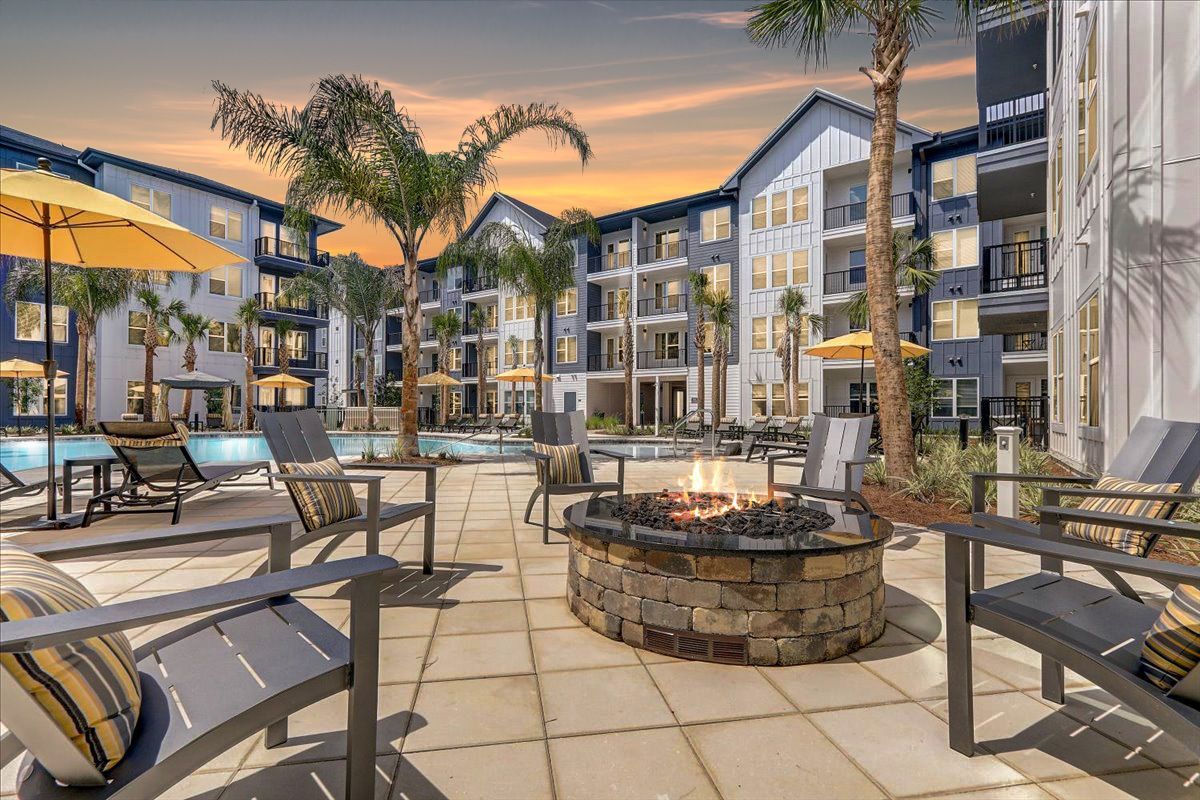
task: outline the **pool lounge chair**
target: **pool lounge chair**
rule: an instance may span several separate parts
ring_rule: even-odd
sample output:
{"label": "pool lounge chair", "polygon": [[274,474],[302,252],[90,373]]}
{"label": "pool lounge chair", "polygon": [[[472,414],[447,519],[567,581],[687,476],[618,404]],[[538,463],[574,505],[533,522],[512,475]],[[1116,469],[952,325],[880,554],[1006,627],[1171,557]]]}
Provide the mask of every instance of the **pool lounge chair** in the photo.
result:
{"label": "pool lounge chair", "polygon": [[506,414],[495,424],[495,429],[502,432],[512,432],[520,429],[521,425],[521,420],[519,415],[515,414]]}
{"label": "pool lounge chair", "polygon": [[[422,570],[426,574],[432,574],[435,533],[436,491],[436,466],[431,464],[401,464],[385,463],[347,463],[345,469],[366,470],[378,473],[396,471],[424,473],[424,501],[382,504],[379,497],[383,475],[357,475],[317,476],[275,473],[271,476],[287,485],[312,482],[367,484],[367,508],[357,516],[310,530],[295,543],[296,548],[320,538],[335,536],[347,537],[356,531],[366,531],[366,553],[379,553],[379,532],[423,517],[424,533]],[[263,433],[276,465],[291,463],[307,464],[337,457],[319,413],[311,408],[299,411],[265,413],[259,416]],[[298,515],[303,521],[305,516],[294,494],[289,491]]]}
{"label": "pool lounge chair", "polygon": [[716,428],[715,433],[718,443],[725,439],[734,439],[741,438],[743,431],[743,426],[739,425],[737,417],[722,417]]}
{"label": "pool lounge chair", "polygon": [[112,504],[104,513],[172,513],[172,525],[179,522],[184,500],[202,491],[214,489],[223,484],[270,469],[269,461],[262,461],[197,463],[187,448],[188,432],[183,423],[107,421],[98,423],[106,441],[121,462],[124,478],[120,486],[89,498],[82,522],[83,527],[89,526],[97,507],[102,504]]}
{"label": "pool lounge chair", "polygon": [[[16,471],[10,471],[0,463],[0,503],[13,498],[39,494],[46,489],[49,482],[45,466]],[[76,483],[92,475],[92,467],[79,467],[72,471],[72,483]]]}

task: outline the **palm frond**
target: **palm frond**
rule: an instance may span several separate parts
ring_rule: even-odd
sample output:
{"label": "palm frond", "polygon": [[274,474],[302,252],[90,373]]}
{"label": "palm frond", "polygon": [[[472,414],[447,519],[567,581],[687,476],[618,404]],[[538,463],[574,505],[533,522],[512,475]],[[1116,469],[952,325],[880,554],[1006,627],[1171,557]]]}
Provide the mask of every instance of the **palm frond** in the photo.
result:
{"label": "palm frond", "polygon": [[870,18],[862,5],[848,0],[774,0],[750,8],[754,16],[747,22],[746,30],[750,40],[763,47],[792,47],[805,62],[819,66],[827,63],[827,45],[829,40],[841,35]]}

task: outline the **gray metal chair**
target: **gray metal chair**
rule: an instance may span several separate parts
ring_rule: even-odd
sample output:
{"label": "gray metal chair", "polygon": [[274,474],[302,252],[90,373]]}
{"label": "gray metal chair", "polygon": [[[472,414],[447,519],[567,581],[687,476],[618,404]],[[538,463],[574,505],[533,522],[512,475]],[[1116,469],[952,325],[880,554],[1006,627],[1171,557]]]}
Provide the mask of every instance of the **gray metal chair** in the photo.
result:
{"label": "gray metal chair", "polygon": [[[377,472],[395,471],[422,472],[425,477],[425,501],[381,505],[380,484],[384,475],[313,476],[275,473],[271,477],[284,483],[324,482],[358,484],[366,484],[368,488],[366,511],[356,517],[309,531],[295,542],[297,547],[319,538],[330,536],[346,537],[357,531],[366,531],[366,553],[373,554],[379,552],[379,532],[422,517],[424,522],[423,573],[432,574],[435,535],[436,489],[436,465],[352,462],[344,465],[345,469],[359,469]],[[311,463],[337,457],[319,412],[311,409],[290,412],[267,412],[259,415],[261,429],[276,464],[289,463]],[[298,515],[302,517],[300,507],[292,497]]]}
{"label": "gray metal chair", "polygon": [[[531,513],[539,496],[543,499],[542,520],[543,543],[549,543],[549,526],[550,496],[590,493],[593,498],[607,492],[614,492],[623,499],[625,454],[589,446],[584,411],[562,412],[533,411],[532,416],[533,442],[554,446],[575,444],[579,449],[582,484],[554,484],[549,482],[549,470],[539,470],[547,479],[541,480],[530,496],[524,518],[525,523],[531,524]],[[616,459],[618,463],[618,473],[616,482],[601,482],[596,480],[592,455],[602,455]],[[526,456],[538,463],[547,464],[551,461],[548,456],[531,451]]]}
{"label": "gray metal chair", "polygon": [[[1158,609],[1126,597],[1119,592],[1061,575],[1063,560],[1088,565],[1104,573],[1127,573],[1170,583],[1200,585],[1200,568],[1088,547],[1058,534],[1063,521],[1095,521],[1098,515],[1060,508],[1040,508],[1039,536],[949,524],[932,526],[945,534],[947,671],[950,746],[967,756],[975,753],[973,708],[972,625],[979,626],[1043,654],[1042,696],[1055,703],[1064,703],[1064,666],[1114,696],[1118,703],[1138,713],[1200,757],[1200,666],[1195,667],[1167,693],[1139,675],[1139,657],[1146,634],[1160,614]],[[986,590],[971,591],[973,568],[967,545],[986,546],[1041,556],[1041,571]],[[1154,534],[1200,538],[1200,526],[1140,517],[1101,515],[1110,523]]]}
{"label": "gray metal chair", "polygon": [[[135,649],[142,691],[140,717],[131,746],[121,761],[106,773],[99,773],[6,670],[0,668],[0,720],[28,752],[19,773],[18,797],[45,800],[92,798],[139,800],[158,796],[221,753],[264,728],[268,748],[287,741],[287,716],[342,691],[348,691],[346,798],[364,800],[374,797],[377,702],[380,575],[399,566],[388,556],[372,555],[289,569],[291,519],[276,517],[241,521],[239,527],[201,526],[147,529],[92,539],[34,544],[26,548],[49,561],[112,555],[135,550],[270,533],[269,574],[208,587],[92,609],[0,623],[0,652],[15,654],[209,612],[218,612],[160,637]],[[350,582],[350,637],[345,636],[292,595],[318,586]]]}
{"label": "gray metal chair", "polygon": [[[992,473],[972,473],[972,523],[979,527],[1031,536],[1038,536],[1039,524],[986,513],[986,483],[992,481],[1059,484],[1043,488],[1043,506],[1059,507],[1063,498],[1132,498],[1158,500],[1169,503],[1164,519],[1173,516],[1181,504],[1200,500],[1200,495],[1190,493],[1200,473],[1200,423],[1177,421],[1142,416],[1136,423],[1106,472],[1109,476],[1149,484],[1180,483],[1180,493],[1118,492],[1093,488],[1099,478],[1090,476],[1020,475]],[[985,556],[983,542],[972,544],[972,589],[982,589],[984,585]],[[1139,597],[1118,574],[1101,572],[1116,588],[1132,600]],[[1071,539],[1082,546],[1108,549],[1099,544]],[[1159,535],[1151,534],[1148,555]],[[1068,488],[1062,484],[1077,484],[1083,488]],[[1089,517],[1084,522],[1097,521]]]}
{"label": "gray metal chair", "polygon": [[[778,492],[857,504],[870,513],[871,507],[861,491],[865,465],[878,461],[878,457],[868,455],[872,420],[868,417],[837,419],[818,414],[814,419],[809,441],[806,446],[788,445],[780,452],[767,454],[767,492],[769,500]],[[801,481],[798,485],[775,481],[775,465],[803,456],[804,460]]]}

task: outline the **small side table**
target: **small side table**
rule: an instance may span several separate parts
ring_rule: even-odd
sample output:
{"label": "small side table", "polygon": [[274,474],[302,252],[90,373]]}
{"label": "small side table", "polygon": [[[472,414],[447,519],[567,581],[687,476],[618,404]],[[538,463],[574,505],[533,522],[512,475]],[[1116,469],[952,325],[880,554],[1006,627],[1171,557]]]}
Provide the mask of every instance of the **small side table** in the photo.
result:
{"label": "small side table", "polygon": [[[90,457],[65,458],[62,464],[62,471],[63,515],[73,512],[73,500],[72,479],[74,471],[77,467],[92,466],[93,496],[110,489],[112,485],[112,466],[118,462],[118,458],[114,456],[96,456]],[[111,504],[105,503],[105,511],[111,511]]]}

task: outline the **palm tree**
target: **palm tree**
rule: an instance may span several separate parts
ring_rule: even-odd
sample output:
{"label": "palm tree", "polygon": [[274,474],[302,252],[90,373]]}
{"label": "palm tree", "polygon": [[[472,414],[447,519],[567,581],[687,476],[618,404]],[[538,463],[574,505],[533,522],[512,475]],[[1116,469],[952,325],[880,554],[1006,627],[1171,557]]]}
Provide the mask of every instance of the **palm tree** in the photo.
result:
{"label": "palm tree", "polygon": [[[912,286],[916,297],[924,295],[936,285],[940,278],[939,272],[930,266],[934,259],[933,240],[929,238],[917,240],[906,232],[896,231],[893,236],[892,261],[896,277],[895,282],[897,286]],[[861,326],[868,326],[870,318],[869,301],[866,291],[859,291],[853,295],[847,307],[847,316],[852,323]],[[899,302],[898,291],[893,301],[898,308]]]}
{"label": "palm tree", "polygon": [[793,416],[792,375],[792,360],[790,342],[792,338],[790,331],[786,331],[776,344],[775,355],[780,361],[782,378],[785,389],[785,416]]}
{"label": "palm tree", "polygon": [[[57,264],[52,267],[51,281],[55,299],[74,313],[78,341],[74,405],[76,422],[90,428],[95,427],[96,405],[96,352],[95,335],[101,318],[119,310],[129,302],[136,288],[144,283],[144,274],[124,269],[86,268]],[[21,298],[44,292],[44,268],[40,261],[15,258],[4,288],[6,302],[12,303]]]}
{"label": "palm tree", "polygon": [[[745,26],[751,40],[762,46],[793,46],[799,55],[819,66],[827,61],[827,43],[843,34],[857,35],[865,27],[871,32],[871,65],[859,67],[871,84],[875,103],[868,170],[866,214],[866,246],[868,297],[880,407],[880,421],[890,476],[897,482],[914,474],[916,459],[895,303],[896,275],[891,266],[891,199],[899,93],[911,53],[933,29],[933,22],[941,16],[931,0],[771,0],[751,9],[754,15]],[[1022,0],[954,0],[960,30],[970,30],[979,7],[1005,7],[1013,17]]]}
{"label": "palm tree", "polygon": [[503,145],[525,132],[543,131],[551,147],[569,146],[585,165],[593,154],[586,134],[569,111],[552,104],[504,105],[468,125],[454,150],[428,153],[419,126],[378,83],[359,76],[332,75],[317,81],[312,98],[300,110],[276,105],[253,93],[238,91],[218,81],[213,84],[219,98],[212,123],[233,146],[243,146],[252,159],[289,178],[286,218],[292,227],[308,231],[312,214],[321,207],[382,226],[395,238],[405,265],[399,276],[404,302],[402,414],[398,445],[402,457],[418,454],[417,423],[419,345],[421,326],[417,262],[421,245],[430,230],[456,237],[466,225],[469,211],[481,192],[496,181],[494,160]]}
{"label": "palm tree", "polygon": [[543,391],[542,378],[545,360],[545,328],[559,295],[575,286],[576,242],[581,236],[594,243],[600,239],[599,229],[592,215],[584,209],[571,208],[563,211],[547,228],[539,242],[520,230],[501,222],[487,223],[477,236],[448,246],[438,258],[437,269],[443,278],[453,266],[461,266],[476,273],[494,274],[508,291],[527,298],[534,307],[534,387],[535,409],[543,409]]}
{"label": "palm tree", "polygon": [[291,362],[293,351],[289,343],[289,335],[295,332],[299,326],[293,321],[284,319],[276,321],[273,326],[275,346],[275,357],[276,365],[279,369],[280,374],[290,374]]}
{"label": "palm tree", "polygon": [[696,313],[696,327],[694,335],[694,345],[697,356],[697,414],[702,427],[705,407],[705,355],[707,347],[707,331],[706,310],[711,300],[710,280],[708,274],[702,271],[691,271],[688,276],[691,293],[691,303]]}
{"label": "palm tree", "polygon": [[257,301],[252,298],[247,298],[239,304],[235,313],[235,318],[242,331],[242,348],[244,364],[243,409],[241,424],[242,430],[253,430],[254,420],[254,410],[252,402],[252,387],[256,342],[256,329],[262,321],[261,313]]}
{"label": "palm tree", "polygon": [[714,427],[726,412],[728,351],[733,322],[737,313],[737,309],[728,293],[723,291],[711,297],[709,309],[714,327],[713,362],[713,383]]}
{"label": "palm tree", "polygon": [[[355,251],[345,255],[333,256],[327,269],[305,271],[294,279],[284,292],[285,301],[314,302],[340,311],[364,339],[364,369],[359,370],[360,381],[365,376],[365,396],[368,430],[375,428],[375,361],[374,354],[376,335],[387,314],[387,309],[401,305],[401,292],[392,274],[395,270],[381,270],[366,262]],[[410,367],[406,362],[404,366],[405,376],[417,369],[415,364]]]}
{"label": "palm tree", "polygon": [[800,387],[799,374],[801,341],[805,339],[806,325],[809,330],[820,332],[824,329],[824,320],[822,316],[810,313],[808,299],[803,290],[795,287],[788,287],[779,295],[778,308],[787,321],[785,339],[789,345],[789,354],[788,358],[791,380],[785,375],[785,388],[788,398],[789,415],[796,415],[800,406]]}
{"label": "palm tree", "polygon": [[[190,312],[184,312],[178,315],[179,327],[178,338],[186,344],[183,359],[183,367],[186,372],[196,371],[197,361],[196,342],[205,339],[214,320],[200,313]],[[183,414],[186,422],[190,418],[193,399],[193,390],[186,390],[184,396]]]}
{"label": "palm tree", "polygon": [[[438,343],[438,362],[439,372],[449,375],[450,350],[453,343],[461,334],[462,322],[456,309],[450,310],[436,314],[431,318],[432,329]],[[447,422],[449,401],[449,386],[441,385],[439,395],[439,418],[442,425]]]}
{"label": "palm tree", "polygon": [[622,340],[624,379],[624,410],[626,434],[632,434],[634,426],[633,374],[635,358],[631,303],[631,294],[627,291],[623,299],[619,300],[620,308],[623,317]]}
{"label": "palm tree", "polygon": [[[506,339],[506,344],[508,352],[511,356],[511,367],[515,368],[522,365],[523,362],[519,361],[516,354],[521,347],[521,341],[516,335],[511,335]],[[518,391],[514,385],[513,394],[514,401],[513,408],[515,413],[517,405],[515,392]]]}
{"label": "palm tree", "polygon": [[143,335],[143,342],[145,357],[143,391],[143,420],[149,422],[154,420],[154,359],[160,346],[170,344],[175,335],[169,323],[187,310],[182,300],[176,299],[168,302],[152,288],[144,286],[136,291],[135,296],[136,304],[145,318],[145,327]]}
{"label": "palm tree", "polygon": [[470,314],[470,326],[476,330],[476,349],[478,369],[477,374],[477,397],[474,409],[474,420],[477,421],[483,404],[486,392],[485,373],[487,365],[484,359],[484,353],[483,336],[484,330],[494,324],[491,316],[482,305],[475,305]]}

